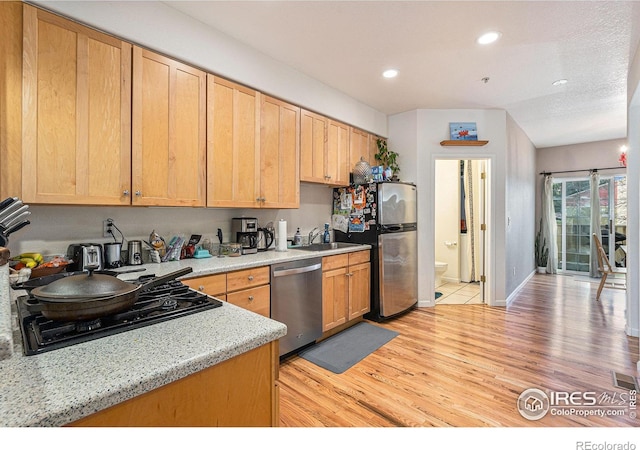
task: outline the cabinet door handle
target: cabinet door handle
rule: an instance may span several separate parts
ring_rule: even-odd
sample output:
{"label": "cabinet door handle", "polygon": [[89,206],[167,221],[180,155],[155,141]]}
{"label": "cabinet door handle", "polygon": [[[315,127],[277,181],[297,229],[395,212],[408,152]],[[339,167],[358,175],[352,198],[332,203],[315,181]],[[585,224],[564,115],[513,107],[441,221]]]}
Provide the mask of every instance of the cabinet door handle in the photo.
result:
{"label": "cabinet door handle", "polygon": [[253,281],[254,280],[254,276],[253,275],[249,275],[248,278],[249,281]]}
{"label": "cabinet door handle", "polygon": [[346,273],[345,275],[348,277],[350,277],[354,275],[353,273]]}
{"label": "cabinet door handle", "polygon": [[248,300],[251,301],[255,300],[254,299],[254,296],[248,296]]}
{"label": "cabinet door handle", "polygon": [[130,193],[129,190],[124,190],[123,195],[125,196],[129,196]]}
{"label": "cabinet door handle", "polygon": [[135,190],[135,195],[139,197],[139,196],[143,195],[141,193],[141,191],[137,190],[136,192]]}

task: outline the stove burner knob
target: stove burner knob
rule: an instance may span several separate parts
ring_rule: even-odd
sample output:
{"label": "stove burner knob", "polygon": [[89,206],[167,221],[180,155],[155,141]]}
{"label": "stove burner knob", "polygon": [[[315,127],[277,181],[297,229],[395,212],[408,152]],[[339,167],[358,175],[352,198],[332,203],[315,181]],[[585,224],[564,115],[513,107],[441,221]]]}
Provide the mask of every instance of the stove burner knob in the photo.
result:
{"label": "stove burner knob", "polygon": [[97,329],[101,327],[101,321],[99,318],[91,321],[86,321],[78,322],[76,325],[76,331],[79,332],[84,332],[91,331]]}

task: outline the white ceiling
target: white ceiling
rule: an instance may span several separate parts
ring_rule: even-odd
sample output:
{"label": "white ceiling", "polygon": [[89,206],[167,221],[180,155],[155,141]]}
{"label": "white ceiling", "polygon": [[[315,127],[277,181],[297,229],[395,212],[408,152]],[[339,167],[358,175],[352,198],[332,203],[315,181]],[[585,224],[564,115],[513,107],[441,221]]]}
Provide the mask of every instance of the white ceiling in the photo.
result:
{"label": "white ceiling", "polygon": [[[165,3],[282,62],[386,114],[392,114],[417,109],[506,109],[538,148],[626,137],[627,70],[640,38],[640,1],[301,1],[284,1],[169,1]],[[487,30],[499,30],[503,35],[497,43],[482,47],[474,39]],[[392,67],[401,71],[397,78],[390,80],[381,78],[381,71]],[[570,82],[557,88],[551,82],[564,78]]]}

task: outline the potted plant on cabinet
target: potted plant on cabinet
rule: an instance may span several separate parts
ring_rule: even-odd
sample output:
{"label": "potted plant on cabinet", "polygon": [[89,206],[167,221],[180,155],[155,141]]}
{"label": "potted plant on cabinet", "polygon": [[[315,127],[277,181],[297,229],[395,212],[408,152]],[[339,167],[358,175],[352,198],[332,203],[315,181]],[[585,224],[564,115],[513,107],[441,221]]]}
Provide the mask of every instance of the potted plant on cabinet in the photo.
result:
{"label": "potted plant on cabinet", "polygon": [[374,155],[375,159],[381,163],[384,166],[385,172],[390,169],[391,175],[385,178],[396,181],[399,179],[397,174],[401,171],[397,162],[398,153],[388,149],[386,141],[383,139],[377,139],[377,144],[378,152]]}
{"label": "potted plant on cabinet", "polygon": [[535,241],[535,256],[537,267],[538,273],[546,273],[546,268],[548,260],[549,251],[546,245],[546,239],[542,237],[542,218],[540,221],[540,225]]}

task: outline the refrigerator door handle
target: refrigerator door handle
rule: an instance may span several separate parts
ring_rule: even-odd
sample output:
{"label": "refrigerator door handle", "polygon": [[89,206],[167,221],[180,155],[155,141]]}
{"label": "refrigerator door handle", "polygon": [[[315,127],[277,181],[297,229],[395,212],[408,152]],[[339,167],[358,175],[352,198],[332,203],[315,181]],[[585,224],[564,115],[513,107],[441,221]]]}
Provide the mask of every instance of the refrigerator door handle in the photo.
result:
{"label": "refrigerator door handle", "polygon": [[403,225],[395,225],[389,226],[385,225],[381,225],[380,227],[380,231],[384,233],[389,232],[400,232],[404,230],[404,229]]}

